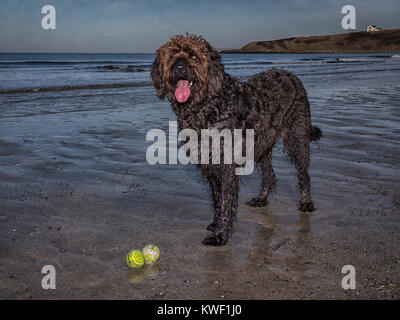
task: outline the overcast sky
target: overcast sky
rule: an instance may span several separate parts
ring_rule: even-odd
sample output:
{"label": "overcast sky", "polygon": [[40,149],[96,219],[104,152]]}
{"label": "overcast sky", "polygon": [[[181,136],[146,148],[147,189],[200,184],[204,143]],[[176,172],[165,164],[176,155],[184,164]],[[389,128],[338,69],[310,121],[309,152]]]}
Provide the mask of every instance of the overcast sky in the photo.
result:
{"label": "overcast sky", "polygon": [[[172,0],[159,1],[151,0],[136,1],[132,0],[0,0],[0,52],[152,52],[172,35],[187,32],[201,34],[218,49],[239,48],[249,42],[257,40],[271,40],[288,37],[342,33],[346,31],[341,28],[341,9],[344,4],[352,4],[356,9],[356,25],[358,31],[365,30],[366,25],[373,24],[385,28],[400,27],[400,0],[272,0],[237,1],[231,0]],[[56,30],[42,30],[41,25],[42,16],[41,8],[49,3],[56,8]]]}

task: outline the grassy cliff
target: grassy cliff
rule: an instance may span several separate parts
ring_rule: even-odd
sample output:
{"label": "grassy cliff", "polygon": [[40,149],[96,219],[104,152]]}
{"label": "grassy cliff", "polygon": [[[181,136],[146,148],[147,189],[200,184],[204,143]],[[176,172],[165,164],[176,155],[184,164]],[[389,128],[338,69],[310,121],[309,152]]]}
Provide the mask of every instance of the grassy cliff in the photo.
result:
{"label": "grassy cliff", "polygon": [[223,52],[242,53],[325,53],[356,52],[364,53],[373,52],[400,52],[400,29],[395,29],[391,30],[386,30],[378,32],[358,32],[321,36],[299,37],[290,38],[271,41],[264,41],[250,42],[240,49],[225,51]]}

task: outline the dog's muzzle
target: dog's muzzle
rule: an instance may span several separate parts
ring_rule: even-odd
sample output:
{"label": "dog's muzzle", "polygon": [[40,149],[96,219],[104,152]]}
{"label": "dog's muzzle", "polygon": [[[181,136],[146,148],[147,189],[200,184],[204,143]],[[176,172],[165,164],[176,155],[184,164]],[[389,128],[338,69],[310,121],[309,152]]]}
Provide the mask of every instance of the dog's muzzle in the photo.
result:
{"label": "dog's muzzle", "polygon": [[179,60],[175,64],[173,68],[173,75],[174,81],[176,85],[175,93],[175,97],[178,102],[182,103],[186,102],[189,98],[191,94],[191,86],[193,85],[193,81],[190,78],[190,70],[186,62],[186,61]]}

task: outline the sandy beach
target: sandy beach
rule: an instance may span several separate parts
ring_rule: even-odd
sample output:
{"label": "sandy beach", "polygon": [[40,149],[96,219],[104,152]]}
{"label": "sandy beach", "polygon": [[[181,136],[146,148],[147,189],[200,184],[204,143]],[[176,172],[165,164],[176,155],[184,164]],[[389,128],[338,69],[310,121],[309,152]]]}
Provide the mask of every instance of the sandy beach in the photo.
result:
{"label": "sandy beach", "polygon": [[[313,198],[317,210],[310,215],[297,211],[298,194],[296,172],[278,143],[272,160],[279,183],[268,208],[256,209],[246,206],[245,202],[258,192],[260,175],[255,173],[242,179],[238,215],[231,240],[224,247],[206,247],[201,244],[212,218],[210,193],[195,167],[190,165],[148,165],[145,156],[149,143],[144,139],[147,131],[154,128],[168,129],[168,120],[176,119],[167,102],[158,100],[151,86],[95,88],[91,89],[0,94],[0,299],[400,299],[400,89],[398,64],[383,69],[383,62],[373,69],[357,72],[352,64],[344,64],[339,71],[289,69],[298,74],[309,94],[313,122],[323,130],[324,136],[318,143],[312,143],[310,172]],[[125,255],[132,248],[140,248],[149,243],[158,244],[162,255],[156,265],[139,270],[129,270],[125,263]],[[41,289],[42,267],[49,264],[55,266],[58,286],[54,291]],[[344,290],[341,285],[344,265],[354,265],[356,272],[356,290]]]}

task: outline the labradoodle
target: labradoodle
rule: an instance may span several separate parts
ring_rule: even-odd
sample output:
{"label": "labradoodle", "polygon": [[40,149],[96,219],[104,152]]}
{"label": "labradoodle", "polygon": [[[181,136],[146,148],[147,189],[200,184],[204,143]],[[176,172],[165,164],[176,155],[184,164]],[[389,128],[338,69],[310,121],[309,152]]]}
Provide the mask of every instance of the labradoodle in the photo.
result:
{"label": "labradoodle", "polygon": [[[306,92],[300,80],[289,72],[273,68],[267,71],[256,74],[243,83],[226,73],[219,54],[202,36],[188,34],[175,36],[157,50],[151,72],[152,82],[160,99],[167,97],[177,117],[179,129],[191,128],[200,134],[201,129],[213,128],[234,130],[235,129],[254,129],[254,161],[262,173],[261,188],[258,196],[247,202],[249,206],[258,207],[267,206],[267,197],[277,182],[271,163],[272,148],[280,137],[292,163],[297,169],[301,199],[299,203],[299,211],[310,212],[314,210],[310,192],[310,178],[307,172],[310,160],[310,141],[317,141],[322,135],[321,130],[311,124],[310,107]],[[236,214],[238,204],[239,178],[235,173],[236,164],[198,164],[203,176],[210,182],[213,201],[214,213],[213,221],[207,228],[211,233],[203,240],[203,244],[216,246],[226,244],[232,232],[232,219]]]}

